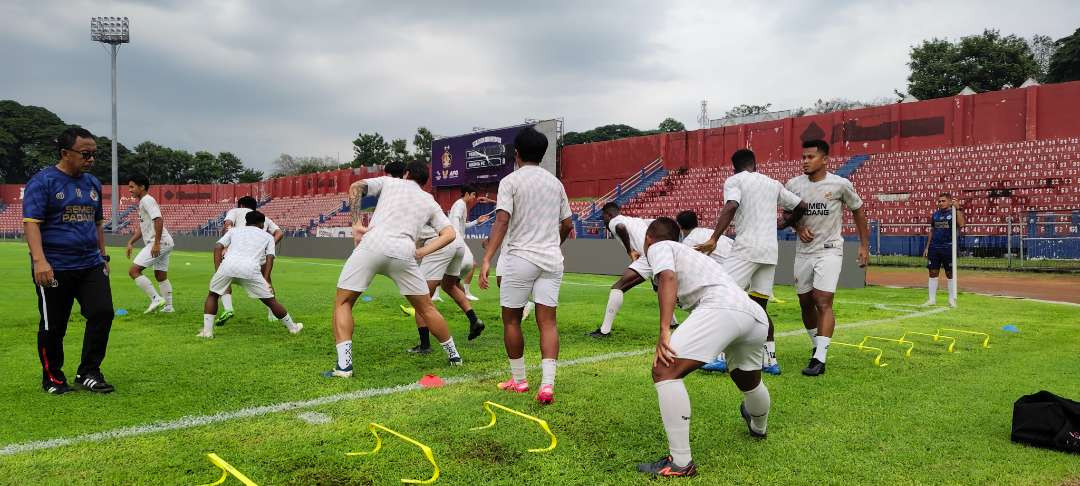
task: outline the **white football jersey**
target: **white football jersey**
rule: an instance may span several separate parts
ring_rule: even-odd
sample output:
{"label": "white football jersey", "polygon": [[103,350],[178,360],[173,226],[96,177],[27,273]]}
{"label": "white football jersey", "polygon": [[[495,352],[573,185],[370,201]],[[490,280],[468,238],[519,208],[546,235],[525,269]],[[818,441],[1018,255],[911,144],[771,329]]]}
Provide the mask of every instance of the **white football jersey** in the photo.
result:
{"label": "white football jersey", "polygon": [[[247,226],[246,221],[246,215],[252,210],[244,207],[237,207],[229,210],[224,217],[224,221],[229,221],[234,228]],[[267,233],[272,235],[278,231],[280,227],[274,223],[270,217],[265,216],[264,229]]]}
{"label": "white football jersey", "polygon": [[698,308],[719,309],[731,309],[746,313],[754,317],[758,322],[767,323],[768,319],[763,309],[749,298],[748,294],[734,282],[721,265],[717,265],[707,256],[686,245],[673,241],[659,241],[650,246],[647,255],[647,259],[655,277],[665,271],[673,271],[676,277],[678,304],[684,309],[691,311]]}
{"label": "white football jersey", "polygon": [[536,165],[527,164],[520,167],[500,181],[496,209],[505,211],[511,215],[506,237],[506,252],[531,262],[545,271],[556,272],[563,270],[563,257],[560,246],[560,222],[572,216],[563,184],[548,171]]}
{"label": "white football jersey", "polygon": [[377,196],[379,199],[370,222],[369,229],[356,249],[378,252],[392,258],[411,260],[415,259],[416,242],[424,226],[431,226],[436,233],[451,224],[431,195],[425,191],[414,181],[383,176],[365,180],[368,196]]}
{"label": "white football jersey", "polygon": [[843,210],[845,206],[852,211],[862,207],[863,202],[855,190],[850,180],[828,172],[823,180],[813,183],[806,174],[789,179],[786,185],[787,189],[798,195],[808,205],[808,210],[800,220],[797,226],[806,226],[814,235],[814,239],[809,243],[804,243],[798,238],[796,245],[796,253],[809,254],[825,252],[843,254],[843,240],[842,236]]}
{"label": "white football jersey", "polygon": [[782,207],[786,210],[791,210],[800,203],[800,198],[788,190],[779,182],[757,172],[743,171],[733,175],[725,180],[723,190],[724,201],[734,201],[740,204],[733,219],[737,234],[731,255],[748,261],[767,264],[776,264],[778,251],[777,234],[777,206]]}
{"label": "white football jersey", "polygon": [[[706,242],[712,237],[713,229],[698,227],[690,231],[687,235],[683,237],[682,243],[692,248]],[[725,235],[721,235],[714,250],[709,256],[720,264],[729,255],[735,241]]]}
{"label": "white football jersey", "polygon": [[643,255],[645,238],[648,226],[652,223],[653,220],[620,215],[613,218],[609,221],[608,228],[617,241],[622,242],[616,232],[616,227],[620,225],[624,226],[628,234],[631,247],[627,251],[633,250]]}
{"label": "white football jersey", "polygon": [[[139,200],[138,211],[138,215],[141,233],[144,244],[148,246],[153,244],[156,233],[155,228],[154,219],[162,217],[159,205],[151,195],[146,194]],[[162,245],[172,245],[172,239],[170,234],[167,229],[163,226],[160,241]]]}
{"label": "white football jersey", "polygon": [[240,226],[231,229],[216,242],[228,248],[220,267],[228,270],[227,274],[243,278],[247,276],[260,273],[260,267],[265,261],[267,255],[275,255],[275,247],[273,238],[263,230],[256,227]]}

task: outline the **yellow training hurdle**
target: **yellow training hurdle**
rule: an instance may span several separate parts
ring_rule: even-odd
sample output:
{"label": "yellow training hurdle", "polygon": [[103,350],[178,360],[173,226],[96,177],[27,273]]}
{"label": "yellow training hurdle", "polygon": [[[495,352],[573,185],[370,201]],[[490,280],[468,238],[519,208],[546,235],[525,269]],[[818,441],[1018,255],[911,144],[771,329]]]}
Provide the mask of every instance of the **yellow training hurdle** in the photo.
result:
{"label": "yellow training hurdle", "polygon": [[489,424],[483,426],[471,428],[470,430],[477,430],[486,429],[492,427],[496,424],[497,417],[492,407],[514,414],[531,421],[535,422],[550,436],[551,440],[550,445],[545,448],[528,449],[528,452],[547,452],[553,450],[557,444],[557,439],[550,429],[548,423],[544,420],[521,412],[491,401],[486,401],[483,405],[484,409],[490,414],[491,420]]}
{"label": "yellow training hurdle", "polygon": [[221,478],[215,482],[203,486],[215,486],[223,484],[229,475],[231,474],[240,482],[247,486],[258,486],[242,473],[226,462],[214,453],[209,453],[207,456],[209,460],[223,472]]}
{"label": "yellow training hurdle", "polygon": [[369,429],[376,439],[376,443],[374,449],[368,452],[351,452],[345,454],[349,456],[368,455],[377,453],[381,449],[382,443],[382,439],[378,433],[378,430],[382,430],[395,436],[420,448],[426,458],[432,465],[434,469],[433,476],[427,480],[401,479],[401,482],[413,484],[430,484],[436,481],[440,474],[440,470],[434,458],[433,453],[430,447],[398,432],[373,422],[369,424]]}

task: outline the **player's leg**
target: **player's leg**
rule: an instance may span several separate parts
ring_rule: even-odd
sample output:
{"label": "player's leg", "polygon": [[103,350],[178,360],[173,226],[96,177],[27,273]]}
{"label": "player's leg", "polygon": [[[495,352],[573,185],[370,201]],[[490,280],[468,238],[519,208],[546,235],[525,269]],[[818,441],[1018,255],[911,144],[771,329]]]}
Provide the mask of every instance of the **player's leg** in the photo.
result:
{"label": "player's leg", "polygon": [[475,265],[474,258],[470,249],[465,245],[464,252],[464,257],[461,266],[461,274],[463,277],[459,283],[467,299],[471,301],[477,301],[480,299],[471,293],[470,287],[474,272],[475,272]]}
{"label": "player's leg", "polygon": [[634,269],[633,264],[625,270],[623,275],[612,285],[606,307],[604,318],[600,327],[588,335],[597,338],[602,338],[610,336],[615,318],[623,302],[625,292],[645,281],[638,271]]}
{"label": "player's leg", "polygon": [[743,401],[740,405],[740,414],[746,423],[750,436],[758,438],[765,438],[767,433],[767,424],[768,414],[771,407],[771,398],[767,388],[761,379],[760,363],[762,362],[764,352],[762,344],[767,334],[767,326],[743,314],[736,314],[725,322],[729,328],[733,324],[740,330],[740,334],[726,349],[731,370],[731,377],[736,386],[744,395]]}
{"label": "player's leg", "polygon": [[413,260],[400,260],[386,257],[380,271],[394,281],[402,295],[408,300],[415,310],[418,326],[422,323],[436,339],[447,354],[450,365],[462,365],[462,360],[450,333],[445,319],[431,301],[430,288],[421,271],[420,265]]}
{"label": "player's leg", "polygon": [[44,390],[51,394],[61,394],[71,391],[62,368],[64,364],[64,350],[63,343],[75,297],[70,271],[54,271],[55,286],[45,286],[35,285],[40,317],[36,352],[42,365],[42,385]]}
{"label": "player's leg", "polygon": [[[833,311],[833,301],[843,262],[842,254],[826,254],[814,257],[812,266],[813,270],[811,278],[812,289],[809,295],[816,312],[818,334],[815,339],[815,347],[813,356],[803,374],[809,376],[816,376],[824,373],[827,354],[829,346],[835,327],[835,315]],[[800,295],[800,305],[803,299]]]}
{"label": "player's leg", "polygon": [[535,301],[535,317],[540,335],[541,365],[542,376],[541,383],[537,396],[537,401],[543,404],[551,404],[554,399],[554,388],[560,344],[557,327],[557,310],[559,293],[562,281],[562,272],[551,272],[543,271],[533,285],[532,297]]}
{"label": "player's leg", "polygon": [[[813,287],[797,294],[799,299],[800,308],[802,320],[807,333],[810,339],[812,347],[816,346],[816,340],[819,331],[818,312],[812,294]],[[810,355],[813,355],[813,350]]]}
{"label": "player's leg", "polygon": [[98,393],[109,393],[115,390],[113,386],[107,383],[101,371],[101,364],[105,358],[112,324],[114,317],[110,282],[106,265],[98,267],[77,271],[78,281],[75,285],[75,299],[79,303],[81,315],[86,319],[81,358],[75,381],[84,389]]}
{"label": "player's leg", "polygon": [[504,329],[504,345],[509,363],[511,378],[498,384],[500,389],[521,393],[529,391],[524,354],[524,340],[521,327],[523,309],[528,301],[535,282],[541,274],[540,268],[527,261],[512,255],[506,255],[500,258],[503,270],[499,281],[500,299]]}
{"label": "player's leg", "polygon": [[928,253],[928,261],[927,265],[929,277],[928,282],[928,299],[923,305],[925,306],[936,305],[936,295],[938,287],[938,279],[943,261],[939,257],[938,252],[934,249],[930,249]]}
{"label": "player's leg", "polygon": [[353,310],[356,301],[363,292],[367,290],[376,272],[382,269],[385,259],[381,255],[370,252],[364,252],[357,247],[353,250],[342,269],[337,283],[333,306],[332,321],[337,359],[334,368],[321,374],[326,378],[336,377],[349,378],[353,376],[352,358],[352,339],[355,325]]}
{"label": "player's leg", "polygon": [[441,281],[441,286],[445,293],[453,299],[466,316],[469,321],[469,331],[468,340],[473,340],[481,335],[485,328],[484,322],[478,318],[468,298],[460,284],[460,279],[457,275],[446,274]]}
{"label": "player's leg", "polygon": [[220,296],[212,290],[210,290],[204,302],[204,315],[203,328],[197,335],[197,337],[208,338],[213,338],[213,328],[218,309],[218,305]]}
{"label": "player's leg", "polygon": [[957,288],[953,273],[953,262],[951,250],[942,250],[940,259],[944,268],[947,280],[948,300],[948,305],[951,307],[956,307]]}
{"label": "player's leg", "polygon": [[155,289],[151,280],[142,273],[147,267],[153,267],[155,263],[155,259],[151,254],[151,246],[144,246],[138,253],[134,259],[128,273],[129,277],[134,281],[135,285],[143,291],[150,300],[150,305],[144,313],[149,313],[157,310],[165,305],[165,301]]}
{"label": "player's leg", "polygon": [[[430,339],[430,331],[426,323],[422,320],[422,316],[417,316],[414,307],[410,306],[411,314],[416,322],[419,339],[419,343],[415,346],[406,350],[408,353],[423,354],[428,354],[431,352]],[[427,280],[427,284],[429,291],[429,295],[434,295],[439,286],[439,280]],[[423,262],[421,262],[421,268],[423,268]]]}
{"label": "player's leg", "polygon": [[756,264],[756,268],[751,274],[749,292],[751,299],[758,303],[766,313],[768,320],[768,328],[766,340],[764,344],[765,352],[765,359],[763,370],[767,373],[780,376],[781,370],[776,357],[773,320],[767,313],[768,302],[773,292],[773,285],[775,273],[775,264]]}
{"label": "player's leg", "polygon": [[173,288],[168,277],[168,273],[171,257],[171,252],[175,249],[173,245],[163,246],[158,256],[155,260],[154,268],[155,272],[155,279],[157,280],[160,294],[165,299],[165,304],[160,311],[167,313],[174,312],[173,301]]}
{"label": "player's leg", "polygon": [[291,334],[298,334],[303,328],[303,324],[294,320],[287,310],[274,296],[259,299],[269,310],[276,319],[281,321]]}

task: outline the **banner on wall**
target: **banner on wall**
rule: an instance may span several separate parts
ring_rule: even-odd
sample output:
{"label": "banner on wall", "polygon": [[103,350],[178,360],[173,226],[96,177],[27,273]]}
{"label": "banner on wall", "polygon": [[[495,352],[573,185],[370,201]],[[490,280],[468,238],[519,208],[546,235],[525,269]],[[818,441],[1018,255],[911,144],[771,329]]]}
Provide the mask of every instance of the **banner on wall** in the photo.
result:
{"label": "banner on wall", "polygon": [[434,187],[460,186],[466,184],[483,184],[496,183],[515,169],[515,162],[513,142],[518,133],[527,126],[533,125],[548,137],[549,142],[542,166],[555,174],[556,120],[546,120],[534,124],[513,126],[438,139],[432,142],[431,182]]}

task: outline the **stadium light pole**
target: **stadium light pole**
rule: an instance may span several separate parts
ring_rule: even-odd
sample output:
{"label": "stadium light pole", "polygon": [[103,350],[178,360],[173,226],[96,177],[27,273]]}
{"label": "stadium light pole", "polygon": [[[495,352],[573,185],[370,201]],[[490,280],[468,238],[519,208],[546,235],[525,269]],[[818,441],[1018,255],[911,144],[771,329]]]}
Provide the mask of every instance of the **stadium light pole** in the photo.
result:
{"label": "stadium light pole", "polygon": [[112,211],[110,225],[112,233],[117,233],[118,205],[119,193],[118,182],[117,83],[116,59],[119,46],[130,41],[129,21],[127,17],[92,17],[90,23],[91,37],[92,41],[108,44],[110,52],[111,68],[111,120],[112,124],[111,143],[111,207]]}

